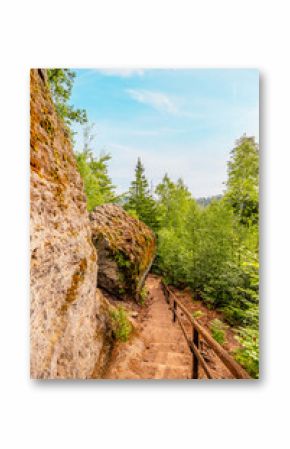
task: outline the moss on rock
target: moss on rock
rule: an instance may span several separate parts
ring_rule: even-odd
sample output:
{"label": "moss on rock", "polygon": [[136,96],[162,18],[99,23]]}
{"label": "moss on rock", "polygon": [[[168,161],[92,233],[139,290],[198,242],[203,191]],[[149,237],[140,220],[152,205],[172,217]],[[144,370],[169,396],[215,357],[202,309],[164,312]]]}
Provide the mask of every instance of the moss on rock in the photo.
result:
{"label": "moss on rock", "polygon": [[118,296],[122,296],[125,294],[137,296],[141,287],[140,282],[154,258],[156,249],[156,241],[154,233],[141,221],[132,217],[119,206],[111,204],[107,204],[98,207],[90,213],[90,218],[92,231],[93,241],[98,251],[99,260],[98,285],[103,288]]}

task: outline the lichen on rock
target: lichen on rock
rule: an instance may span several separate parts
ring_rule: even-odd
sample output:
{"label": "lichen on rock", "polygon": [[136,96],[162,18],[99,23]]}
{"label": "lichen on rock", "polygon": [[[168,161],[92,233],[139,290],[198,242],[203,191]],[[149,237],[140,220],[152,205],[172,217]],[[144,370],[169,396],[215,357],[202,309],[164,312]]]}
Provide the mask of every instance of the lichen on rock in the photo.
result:
{"label": "lichen on rock", "polygon": [[52,102],[44,70],[33,69],[31,73],[31,146],[30,152],[31,172],[30,182],[31,204],[30,234],[31,238],[31,378],[76,378],[80,379],[100,377],[110,339],[109,316],[108,309],[101,296],[96,294],[97,271],[98,267],[96,250],[93,244],[82,180],[78,173],[70,139],[64,124],[58,117]]}
{"label": "lichen on rock", "polygon": [[119,297],[123,297],[127,295],[135,297],[137,299],[142,287],[147,272],[151,265],[155,255],[156,247],[156,241],[154,233],[141,221],[130,216],[122,207],[112,204],[106,204],[95,208],[90,214],[90,218],[93,241],[97,249],[98,255],[98,286]]}

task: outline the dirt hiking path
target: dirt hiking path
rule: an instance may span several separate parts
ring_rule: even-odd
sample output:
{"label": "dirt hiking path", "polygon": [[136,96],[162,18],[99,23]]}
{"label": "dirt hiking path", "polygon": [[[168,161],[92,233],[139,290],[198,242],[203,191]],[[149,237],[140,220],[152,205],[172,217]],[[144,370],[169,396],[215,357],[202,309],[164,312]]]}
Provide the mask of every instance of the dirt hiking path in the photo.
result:
{"label": "dirt hiking path", "polygon": [[[103,377],[109,379],[192,379],[192,355],[188,347],[180,327],[177,322],[173,323],[172,312],[165,300],[161,285],[161,278],[154,275],[149,275],[146,281],[146,287],[149,293],[148,299],[143,307],[132,302],[122,302],[118,304],[125,307],[134,325],[135,332],[126,343],[117,342],[114,347],[106,373]],[[175,294],[191,314],[198,310],[203,312],[203,316],[199,320],[200,324],[204,326],[210,332],[209,324],[213,318],[222,318],[220,312],[209,310],[199,301],[193,301],[190,293],[174,289]],[[204,340],[200,339],[200,350],[203,356],[211,370],[214,379],[233,379],[234,377]],[[230,354],[237,346],[233,331],[228,328],[224,347]],[[183,324],[188,336],[192,333],[191,325],[187,320],[183,320]],[[199,379],[207,379],[201,366],[199,366]],[[179,314],[183,319],[183,312]]]}
{"label": "dirt hiking path", "polygon": [[186,379],[191,378],[192,363],[192,359],[190,351],[187,346],[180,327],[172,322],[172,313],[169,309],[164,297],[161,287],[159,278],[151,275],[147,279],[146,284],[149,294],[148,305],[142,309],[144,310],[138,313],[137,331],[127,343],[118,343],[113,351],[110,363],[106,374],[103,378],[112,379]]}

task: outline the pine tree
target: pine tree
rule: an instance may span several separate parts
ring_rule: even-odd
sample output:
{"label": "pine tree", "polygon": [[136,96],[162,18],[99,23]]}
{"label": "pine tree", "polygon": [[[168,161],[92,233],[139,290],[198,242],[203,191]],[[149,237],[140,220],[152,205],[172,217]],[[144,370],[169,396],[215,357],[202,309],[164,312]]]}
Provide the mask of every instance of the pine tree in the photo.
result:
{"label": "pine tree", "polygon": [[149,185],[147,180],[145,176],[145,171],[140,158],[138,159],[135,171],[135,178],[132,182],[129,191],[127,202],[125,205],[125,209],[131,214],[138,217],[142,221],[155,231],[158,229],[158,223],[156,205],[155,201],[150,192]]}

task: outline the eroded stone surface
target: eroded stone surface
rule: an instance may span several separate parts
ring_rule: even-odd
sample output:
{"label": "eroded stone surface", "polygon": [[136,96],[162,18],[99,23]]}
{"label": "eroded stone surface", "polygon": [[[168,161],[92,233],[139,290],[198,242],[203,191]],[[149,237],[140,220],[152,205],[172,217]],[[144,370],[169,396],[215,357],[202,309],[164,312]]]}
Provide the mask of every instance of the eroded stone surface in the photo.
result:
{"label": "eroded stone surface", "polygon": [[97,256],[92,240],[82,181],[77,170],[69,138],[63,124],[56,115],[45,80],[45,71],[31,70],[31,226],[30,230],[31,236],[31,378],[85,378],[96,377],[100,375],[110,333],[107,316],[107,307],[101,296],[96,294],[97,266]]}
{"label": "eroded stone surface", "polygon": [[137,296],[142,286],[146,272],[150,266],[154,257],[156,249],[156,243],[154,233],[142,222],[132,217],[124,211],[122,207],[112,204],[107,204],[98,207],[90,213],[90,217],[93,241],[98,251],[98,285],[113,294],[119,296],[123,296],[126,294]]}

